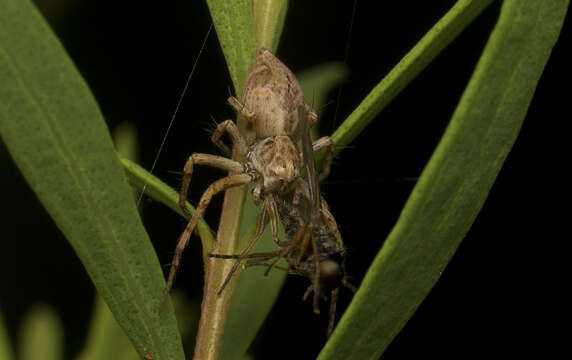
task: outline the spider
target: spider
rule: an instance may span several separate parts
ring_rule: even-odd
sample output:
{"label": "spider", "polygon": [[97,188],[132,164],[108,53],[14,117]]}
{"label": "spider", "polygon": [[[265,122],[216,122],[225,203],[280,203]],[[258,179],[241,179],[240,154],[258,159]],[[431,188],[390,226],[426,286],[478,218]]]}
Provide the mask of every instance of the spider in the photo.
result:
{"label": "spider", "polygon": [[[261,49],[255,59],[250,73],[245,81],[242,96],[243,103],[231,96],[227,101],[238,113],[247,119],[245,127],[241,132],[232,120],[226,120],[219,124],[210,138],[227,156],[233,154],[234,159],[209,154],[193,153],[185,163],[179,201],[179,206],[186,212],[185,204],[193,171],[196,165],[206,165],[228,171],[229,175],[212,183],[203,193],[194,213],[178,241],[170,268],[165,291],[164,301],[173,284],[182,254],[198,221],[203,215],[213,196],[232,187],[254,183],[253,198],[256,204],[263,202],[261,227],[255,236],[250,241],[245,252],[249,252],[262,234],[265,224],[264,218],[269,215],[274,240],[278,245],[278,213],[274,194],[288,191],[300,176],[300,157],[296,144],[300,136],[298,107],[304,109],[305,121],[310,127],[316,122],[317,116],[304,101],[301,89],[293,73],[267,49]],[[317,150],[324,148],[328,149],[323,173],[324,177],[328,175],[333,154],[333,142],[327,137],[316,140],[313,146]],[[224,133],[228,134],[233,145],[233,152],[221,139]]]}
{"label": "spider", "polygon": [[[301,123],[302,152],[308,181],[298,178],[289,190],[276,194],[275,205],[285,229],[288,241],[284,243],[279,243],[281,250],[271,253],[248,254],[248,247],[239,255],[208,254],[211,258],[236,259],[234,264],[219,292],[220,294],[239,264],[243,259],[248,258],[247,266],[261,265],[267,267],[266,276],[273,267],[281,268],[275,265],[282,258],[286,259],[289,265],[288,273],[308,277],[312,282],[303,297],[305,301],[313,291],[313,309],[315,313],[320,314],[319,299],[326,288],[331,291],[329,322],[327,333],[328,338],[333,330],[335,319],[337,298],[340,286],[344,286],[355,292],[356,288],[348,282],[345,267],[346,250],[336,222],[325,200],[320,194],[319,183],[324,176],[323,171],[319,176],[316,174],[314,154],[320,148],[310,142],[307,110],[300,105],[298,112]],[[274,260],[269,264],[263,262],[268,260]],[[263,211],[261,225],[265,215]],[[263,224],[259,232],[264,229]]]}

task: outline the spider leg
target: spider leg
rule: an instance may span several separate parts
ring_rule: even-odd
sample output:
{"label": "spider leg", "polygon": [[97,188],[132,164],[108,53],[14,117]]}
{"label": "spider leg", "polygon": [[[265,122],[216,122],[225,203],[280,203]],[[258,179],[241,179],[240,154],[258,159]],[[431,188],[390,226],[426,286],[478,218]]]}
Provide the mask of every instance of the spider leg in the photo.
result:
{"label": "spider leg", "polygon": [[245,140],[242,135],[241,135],[237,126],[232,120],[226,120],[217,125],[217,127],[211,137],[211,141],[216,145],[229,157],[232,153],[230,148],[222,142],[221,137],[226,131],[231,138],[233,144],[235,149],[237,149],[239,156],[245,156],[248,150],[248,147]]}
{"label": "spider leg", "polygon": [[244,116],[248,119],[249,122],[254,122],[255,117],[255,113],[246,108],[244,104],[241,103],[238,99],[233,96],[230,96],[227,100],[228,104],[238,113]]}
{"label": "spider leg", "polygon": [[331,138],[327,136],[325,136],[318,139],[312,143],[312,147],[314,152],[316,152],[322,149],[327,147],[326,155],[323,162],[323,166],[322,171],[319,175],[319,181],[322,182],[329,175],[333,158],[334,152],[334,144]]}
{"label": "spider leg", "polygon": [[198,221],[202,216],[210,202],[213,196],[229,188],[250,183],[254,180],[251,175],[242,173],[244,174],[231,175],[218,180],[211,184],[203,194],[193,215],[180,237],[176,247],[175,252],[170,269],[164,295],[161,303],[161,307],[164,302],[173,284],[176,273],[179,266],[182,254]]}
{"label": "spider leg", "polygon": [[300,250],[298,256],[296,260],[296,265],[297,267],[300,263],[308,248],[310,241],[314,241],[312,235],[309,231],[304,234],[300,247]]}
{"label": "spider leg", "polygon": [[195,153],[190,156],[185,164],[183,171],[183,177],[182,184],[179,196],[179,205],[185,214],[190,215],[186,207],[186,200],[193,171],[194,165],[206,165],[230,172],[240,173],[244,172],[244,166],[239,162],[219,156],[207,154]]}
{"label": "spider leg", "polygon": [[273,239],[276,244],[280,246],[280,241],[278,235],[278,223],[279,215],[275,199],[272,195],[268,194],[265,199],[265,206],[268,200],[267,204],[270,221],[271,228]]}

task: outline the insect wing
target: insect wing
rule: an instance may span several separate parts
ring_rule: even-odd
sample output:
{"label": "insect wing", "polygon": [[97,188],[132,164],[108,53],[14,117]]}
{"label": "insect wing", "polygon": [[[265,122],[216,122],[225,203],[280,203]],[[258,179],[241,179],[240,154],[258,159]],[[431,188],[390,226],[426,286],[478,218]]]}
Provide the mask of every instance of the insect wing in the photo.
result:
{"label": "insect wing", "polygon": [[309,114],[305,106],[299,106],[298,110],[302,148],[303,159],[306,172],[310,196],[310,213],[312,218],[314,218],[319,214],[320,204],[320,194],[318,178],[316,172],[316,167],[308,120]]}

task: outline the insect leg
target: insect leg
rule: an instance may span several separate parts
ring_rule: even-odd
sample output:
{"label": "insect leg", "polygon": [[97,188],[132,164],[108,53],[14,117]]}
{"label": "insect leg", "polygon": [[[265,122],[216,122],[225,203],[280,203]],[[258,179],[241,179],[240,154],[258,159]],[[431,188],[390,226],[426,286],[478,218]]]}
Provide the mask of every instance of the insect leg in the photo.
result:
{"label": "insect leg", "polygon": [[275,199],[269,193],[265,199],[265,202],[268,201],[268,209],[270,221],[271,228],[273,239],[276,244],[280,246],[280,241],[278,237],[278,223],[279,215]]}
{"label": "insect leg", "polygon": [[315,269],[314,271],[313,286],[314,290],[313,303],[313,309],[314,313],[318,314],[320,313],[319,304],[319,298],[321,289],[320,288],[320,262],[318,249],[315,237],[312,235],[311,237],[312,241],[312,245],[314,257],[314,265]]}
{"label": "insect leg", "polygon": [[339,286],[331,291],[330,307],[329,316],[329,322],[327,332],[327,338],[329,338],[332,332],[333,332],[336,314],[337,299],[339,291]]}
{"label": "insect leg", "polygon": [[275,260],[269,265],[267,270],[265,271],[264,276],[268,276],[269,273],[272,268],[279,260],[285,256],[297,246],[303,239],[303,238],[308,230],[307,224],[300,229],[296,235],[284,249],[280,251]]}
{"label": "insect leg", "polygon": [[232,267],[224,281],[221,287],[217,293],[217,296],[221,296],[222,292],[230,280],[237,269],[240,263],[244,260],[263,234],[266,225],[267,207],[265,202],[263,209],[259,225],[257,231],[255,235],[250,241],[246,248],[242,251],[240,255],[235,261]]}

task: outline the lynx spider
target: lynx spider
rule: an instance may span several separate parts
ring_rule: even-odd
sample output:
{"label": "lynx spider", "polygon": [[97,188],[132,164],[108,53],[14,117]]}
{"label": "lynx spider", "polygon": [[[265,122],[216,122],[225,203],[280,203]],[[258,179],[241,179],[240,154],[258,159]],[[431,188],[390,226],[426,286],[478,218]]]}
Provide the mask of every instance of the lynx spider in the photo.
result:
{"label": "lynx spider", "polygon": [[[186,162],[183,172],[183,177],[179,200],[179,206],[186,212],[185,204],[193,171],[195,165],[206,165],[228,171],[229,175],[212,183],[203,193],[194,213],[178,241],[170,268],[163,302],[172,287],[182,254],[198,221],[203,215],[213,196],[232,187],[255,183],[253,194],[254,203],[258,204],[263,200],[262,218],[257,233],[251,240],[231,270],[231,275],[261,236],[264,229],[266,216],[269,216],[274,240],[279,245],[277,232],[278,214],[275,199],[272,195],[287,191],[300,176],[300,155],[295,144],[300,136],[298,107],[303,107],[308,117],[307,122],[310,127],[316,122],[317,116],[304,101],[301,89],[293,73],[268,50],[262,48],[256,57],[251,70],[245,82],[242,95],[243,103],[231,96],[227,101],[237,112],[246,118],[246,125],[242,135],[237,126],[231,119],[218,124],[210,139],[227,155],[231,154],[230,148],[220,140],[224,133],[228,134],[233,145],[233,153],[236,160],[208,154],[193,153]],[[328,176],[333,150],[333,143],[327,136],[316,141],[313,146],[316,150],[327,147],[328,153],[322,177]],[[223,288],[230,279],[228,276]]]}
{"label": "lynx spider", "polygon": [[[299,107],[302,135],[302,152],[307,175],[307,182],[298,177],[292,187],[287,191],[277,194],[275,203],[281,220],[285,229],[288,241],[280,244],[281,250],[273,253],[246,254],[236,255],[210,254],[211,258],[236,259],[235,266],[244,258],[248,258],[247,266],[259,265],[267,266],[266,276],[274,266],[284,270],[291,274],[305,276],[311,280],[311,284],[303,296],[304,301],[313,292],[313,309],[315,313],[320,313],[319,306],[319,299],[326,287],[331,289],[330,318],[327,334],[329,336],[333,330],[338,293],[341,286],[346,287],[355,292],[356,288],[348,282],[345,267],[346,250],[336,222],[319,190],[319,178],[316,174],[314,155],[316,148],[311,144],[306,119],[306,109]],[[290,267],[285,269],[276,266],[277,262],[282,258],[286,259]],[[263,261],[272,260],[270,264]],[[232,272],[227,277],[228,282]]]}

